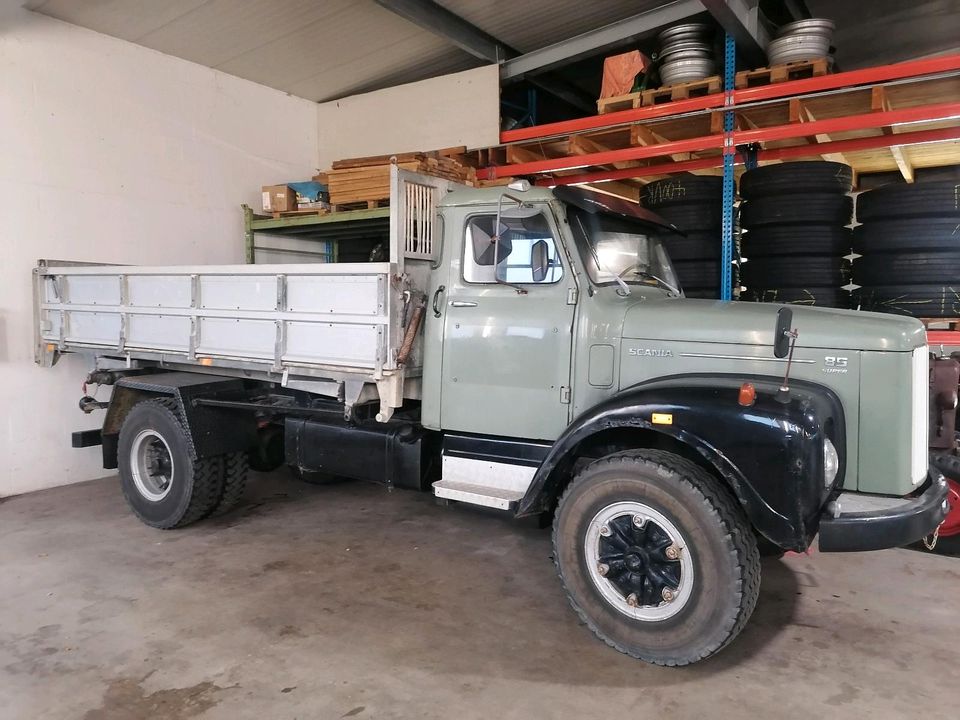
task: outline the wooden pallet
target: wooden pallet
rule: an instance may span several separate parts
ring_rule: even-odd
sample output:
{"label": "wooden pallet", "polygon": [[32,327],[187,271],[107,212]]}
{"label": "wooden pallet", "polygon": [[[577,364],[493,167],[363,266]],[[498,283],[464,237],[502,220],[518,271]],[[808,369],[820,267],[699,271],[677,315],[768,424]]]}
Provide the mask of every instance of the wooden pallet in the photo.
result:
{"label": "wooden pallet", "polygon": [[721,92],[722,88],[722,81],[720,76],[712,76],[699,80],[642,91],[641,106],[656,105],[669,102],[704,96]]}
{"label": "wooden pallet", "polygon": [[643,106],[660,104],[673,101],[703,96],[721,91],[722,85],[720,76],[712,76],[702,80],[692,81],[608,98],[604,98],[597,101],[598,114],[605,114],[622,110],[636,108]]}
{"label": "wooden pallet", "polygon": [[830,72],[831,63],[827,57],[814,60],[802,61],[738,72],[735,77],[735,88],[740,89],[750,87],[763,86],[786,81],[803,79],[825,75]]}
{"label": "wooden pallet", "polygon": [[331,205],[331,212],[340,212],[356,210],[373,209],[389,206],[389,197],[380,199],[352,202],[348,202]]}
{"label": "wooden pallet", "polygon": [[274,219],[285,217],[311,215],[326,215],[331,211],[326,208],[308,208],[304,209],[274,212],[268,214]]}
{"label": "wooden pallet", "polygon": [[602,98],[597,101],[597,114],[603,114],[638,107],[643,92],[635,92],[624,95]]}

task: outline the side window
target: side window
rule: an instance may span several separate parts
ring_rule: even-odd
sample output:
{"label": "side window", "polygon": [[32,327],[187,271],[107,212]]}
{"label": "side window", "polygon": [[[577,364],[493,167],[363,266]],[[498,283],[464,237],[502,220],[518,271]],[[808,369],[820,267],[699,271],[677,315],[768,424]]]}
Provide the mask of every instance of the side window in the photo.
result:
{"label": "side window", "polygon": [[546,284],[558,282],[563,277],[563,268],[556,243],[546,216],[543,212],[524,211],[526,216],[501,216],[499,242],[495,243],[496,214],[483,214],[470,217],[467,221],[465,232],[463,273],[465,282],[476,283]]}

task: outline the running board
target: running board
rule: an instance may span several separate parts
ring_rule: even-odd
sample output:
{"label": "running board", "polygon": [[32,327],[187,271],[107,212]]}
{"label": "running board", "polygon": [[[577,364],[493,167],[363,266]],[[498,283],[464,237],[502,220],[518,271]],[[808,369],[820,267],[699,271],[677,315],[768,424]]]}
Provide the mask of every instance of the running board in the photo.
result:
{"label": "running board", "polygon": [[504,510],[513,510],[525,493],[515,491],[448,480],[441,480],[433,483],[434,493],[436,497],[489,507]]}
{"label": "running board", "polygon": [[525,494],[536,472],[536,463],[522,458],[510,458],[490,454],[472,453],[470,457],[464,452],[452,447],[445,446],[442,459],[442,479],[433,483],[434,493],[437,497],[504,510],[513,510]]}

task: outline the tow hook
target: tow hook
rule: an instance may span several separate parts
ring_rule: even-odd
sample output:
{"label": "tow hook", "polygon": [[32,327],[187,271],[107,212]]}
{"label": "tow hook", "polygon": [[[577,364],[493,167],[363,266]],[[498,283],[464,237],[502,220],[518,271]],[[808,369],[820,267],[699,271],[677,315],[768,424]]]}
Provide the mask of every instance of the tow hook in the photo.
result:
{"label": "tow hook", "polygon": [[109,402],[101,402],[88,395],[84,395],[79,402],[79,409],[86,414],[89,414],[98,409],[104,409],[109,406]]}

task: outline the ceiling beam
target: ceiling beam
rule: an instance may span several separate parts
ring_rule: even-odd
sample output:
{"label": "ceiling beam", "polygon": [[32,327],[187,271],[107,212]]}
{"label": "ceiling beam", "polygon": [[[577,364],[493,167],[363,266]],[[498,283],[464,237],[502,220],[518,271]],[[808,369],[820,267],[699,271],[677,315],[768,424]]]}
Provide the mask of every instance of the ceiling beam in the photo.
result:
{"label": "ceiling beam", "polygon": [[758,0],[700,0],[703,6],[735,41],[738,55],[748,62],[753,67],[761,67],[767,64],[765,49],[769,40],[769,34],[760,22]]}
{"label": "ceiling beam", "polygon": [[485,61],[499,63],[518,55],[518,52],[432,0],[374,0],[377,4],[428,31],[445,39],[471,55]]}
{"label": "ceiling beam", "polygon": [[501,79],[505,81],[517,81],[530,74],[543,72],[555,67],[571,63],[605,49],[613,47],[668,24],[682,20],[704,11],[700,0],[675,0],[667,4],[612,23],[505,61],[501,65]]}
{"label": "ceiling beam", "polygon": [[[444,39],[480,60],[498,64],[520,55],[518,51],[431,0],[374,0],[377,4],[410,22]],[[531,84],[582,111],[594,114],[596,109],[594,100],[578,88],[562,80],[551,78],[531,78]]]}

